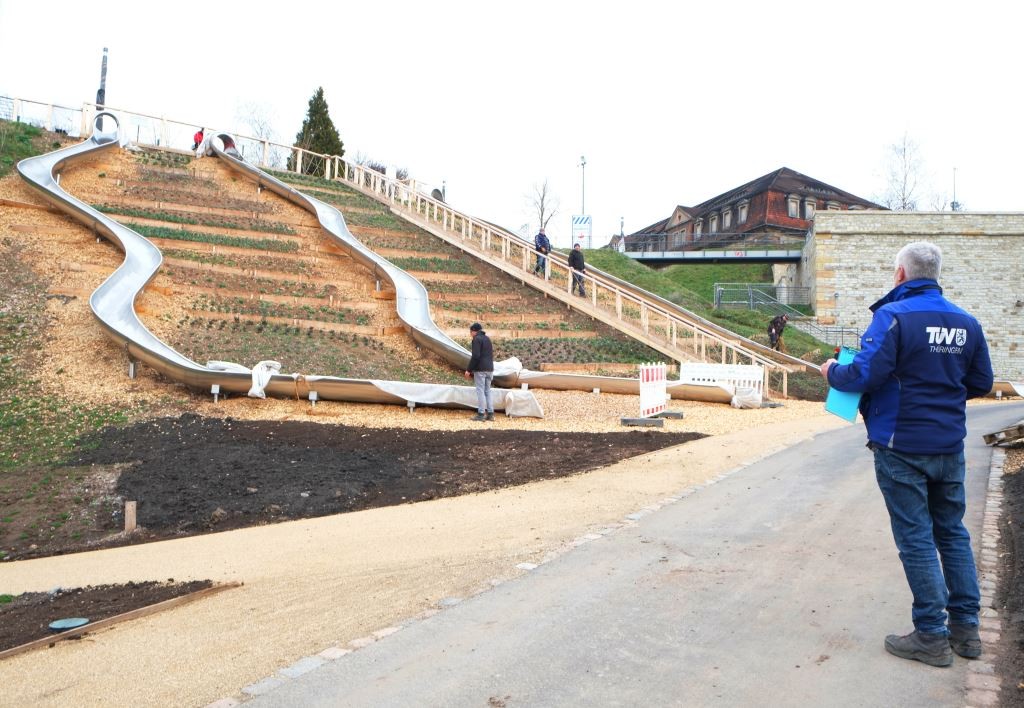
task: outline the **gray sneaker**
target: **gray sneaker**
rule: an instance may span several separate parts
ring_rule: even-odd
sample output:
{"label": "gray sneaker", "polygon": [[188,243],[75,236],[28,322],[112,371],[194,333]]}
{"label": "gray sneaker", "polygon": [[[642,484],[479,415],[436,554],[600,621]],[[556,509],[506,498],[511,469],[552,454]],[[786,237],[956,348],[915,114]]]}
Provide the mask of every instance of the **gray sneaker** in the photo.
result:
{"label": "gray sneaker", "polygon": [[487,421],[494,421],[494,413],[492,412],[488,412],[485,417],[486,422]]}
{"label": "gray sneaker", "polygon": [[949,623],[949,643],[952,650],[961,657],[972,659],[980,657],[982,648],[978,625]]}
{"label": "gray sneaker", "polygon": [[478,413],[472,417],[471,420],[480,422],[485,421],[485,417],[483,413]]}
{"label": "gray sneaker", "polygon": [[925,634],[915,631],[905,636],[888,635],[885,640],[885,648],[889,653],[901,658],[920,661],[932,666],[943,667],[950,666],[953,662],[953,656],[948,639],[944,633]]}

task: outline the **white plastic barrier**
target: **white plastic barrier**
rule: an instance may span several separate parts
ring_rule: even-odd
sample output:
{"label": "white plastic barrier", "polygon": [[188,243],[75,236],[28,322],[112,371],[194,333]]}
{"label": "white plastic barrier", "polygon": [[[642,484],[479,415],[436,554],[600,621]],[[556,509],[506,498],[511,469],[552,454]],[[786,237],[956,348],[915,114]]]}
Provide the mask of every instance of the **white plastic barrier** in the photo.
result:
{"label": "white plastic barrier", "polygon": [[695,363],[682,363],[680,367],[680,381],[684,383],[728,384],[735,389],[748,388],[757,392],[759,396],[763,395],[764,369],[758,365]]}
{"label": "white plastic barrier", "polygon": [[666,410],[667,389],[667,366],[663,363],[640,364],[639,371],[640,417],[644,418],[658,415]]}

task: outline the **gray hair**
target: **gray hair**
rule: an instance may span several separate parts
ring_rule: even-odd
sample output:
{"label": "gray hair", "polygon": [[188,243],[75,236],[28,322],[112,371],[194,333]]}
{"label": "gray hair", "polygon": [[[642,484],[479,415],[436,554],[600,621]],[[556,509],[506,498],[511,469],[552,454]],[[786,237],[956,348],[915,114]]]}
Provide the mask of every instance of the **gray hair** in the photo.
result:
{"label": "gray hair", "polygon": [[896,267],[903,266],[906,280],[926,279],[939,280],[942,260],[942,253],[940,247],[930,242],[921,241],[905,245],[898,253],[895,260]]}

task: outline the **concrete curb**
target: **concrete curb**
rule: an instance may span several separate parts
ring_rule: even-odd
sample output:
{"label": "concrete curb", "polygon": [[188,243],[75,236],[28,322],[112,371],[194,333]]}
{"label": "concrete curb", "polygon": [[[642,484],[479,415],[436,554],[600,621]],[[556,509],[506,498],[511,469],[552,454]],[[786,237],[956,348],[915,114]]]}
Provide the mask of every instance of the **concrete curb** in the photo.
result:
{"label": "concrete curb", "polygon": [[1003,496],[1003,471],[1006,454],[1004,449],[993,446],[981,539],[981,549],[978,564],[979,581],[981,591],[980,633],[989,659],[969,661],[966,682],[965,705],[975,707],[999,705],[1000,678],[995,672],[991,654],[1001,635],[1001,622],[994,595],[999,583],[1000,561],[998,549],[1000,537],[999,524],[1001,519]]}

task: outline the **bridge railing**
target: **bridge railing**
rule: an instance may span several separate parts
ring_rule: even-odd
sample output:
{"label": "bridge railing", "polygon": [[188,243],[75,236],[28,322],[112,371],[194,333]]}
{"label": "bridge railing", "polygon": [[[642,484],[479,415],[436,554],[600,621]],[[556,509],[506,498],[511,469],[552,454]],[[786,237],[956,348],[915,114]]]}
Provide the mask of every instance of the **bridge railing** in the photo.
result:
{"label": "bridge railing", "polygon": [[805,235],[794,235],[752,232],[716,232],[696,234],[635,234],[625,239],[625,251],[630,252],[657,253],[750,248],[776,250],[797,250],[802,249],[806,239]]}

